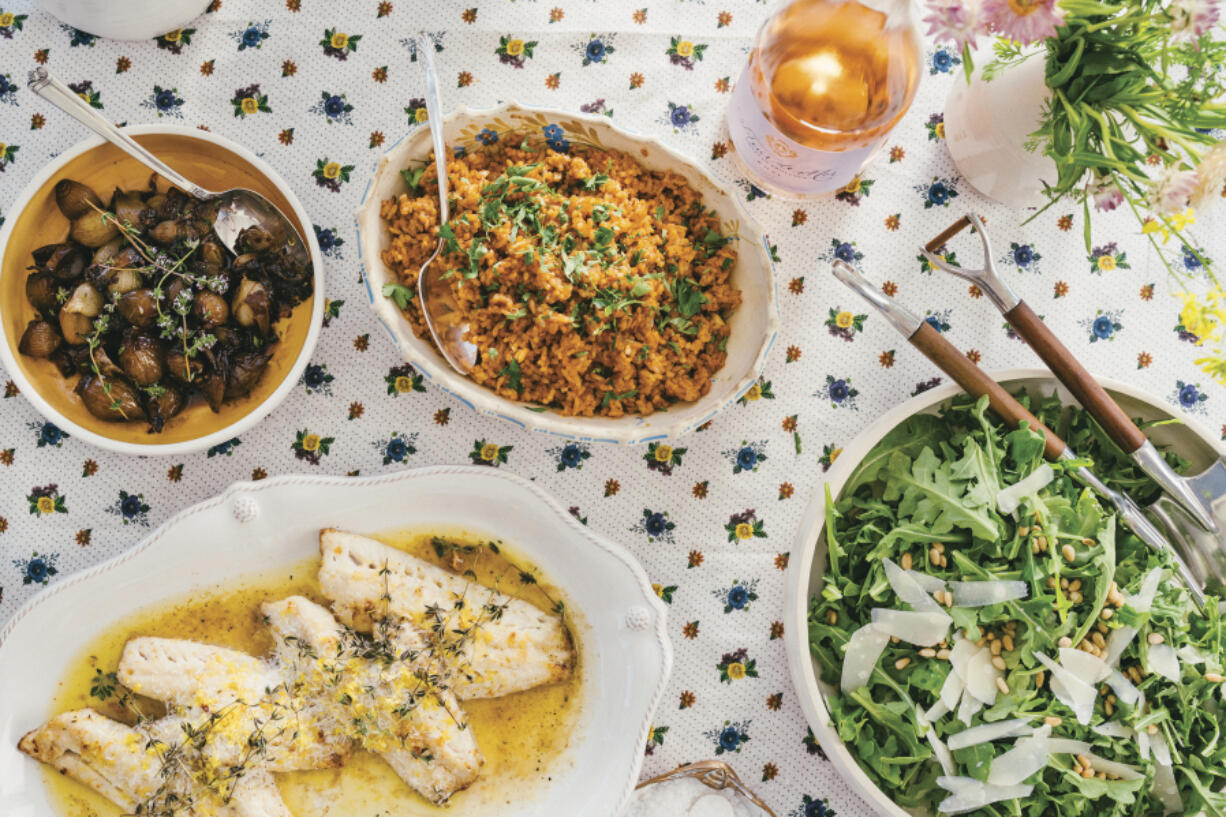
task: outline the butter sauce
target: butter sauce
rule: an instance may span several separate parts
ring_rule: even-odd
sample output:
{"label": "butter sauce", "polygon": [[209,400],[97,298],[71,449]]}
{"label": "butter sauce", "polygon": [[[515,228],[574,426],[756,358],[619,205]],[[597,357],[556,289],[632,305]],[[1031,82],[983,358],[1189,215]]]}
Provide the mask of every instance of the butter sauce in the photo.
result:
{"label": "butter sauce", "polygon": [[[494,699],[461,702],[487,762],[473,787],[456,794],[447,807],[434,806],[407,787],[379,757],[357,749],[343,768],[276,775],[282,795],[294,817],[429,817],[446,813],[466,817],[494,817],[508,804],[533,799],[553,779],[568,771],[567,750],[578,729],[583,707],[581,644],[575,643],[576,667],[567,681]],[[138,635],[190,639],[264,656],[273,649],[273,639],[260,621],[259,604],[298,593],[327,606],[317,581],[318,557],[276,571],[239,577],[188,597],[160,602],[109,627],[88,644],[58,684],[48,715],[89,706],[108,716],[131,723],[131,717],[113,701],[90,696],[96,673],[115,672],[125,642]],[[486,553],[472,566],[478,580],[548,611],[558,599],[567,604],[567,622],[574,638],[576,613],[564,592],[535,570],[537,584],[522,585],[518,568],[534,569],[513,547],[498,542],[504,560]],[[122,809],[80,784],[45,766],[44,774],[54,806],[63,817],[121,817]],[[459,544],[477,544],[484,540],[460,529],[407,529],[371,535],[377,540],[453,570],[453,566],[437,555],[430,541],[437,535]],[[137,696],[141,710],[155,717],[163,712],[160,704]]]}

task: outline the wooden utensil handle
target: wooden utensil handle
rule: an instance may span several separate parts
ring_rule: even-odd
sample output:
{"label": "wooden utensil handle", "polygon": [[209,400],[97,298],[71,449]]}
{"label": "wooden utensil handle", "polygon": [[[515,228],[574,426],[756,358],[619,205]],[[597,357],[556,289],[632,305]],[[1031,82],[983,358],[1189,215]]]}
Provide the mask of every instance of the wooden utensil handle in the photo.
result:
{"label": "wooden utensil handle", "polygon": [[925,246],[926,251],[934,253],[956,235],[971,224],[969,217],[964,216],[928,242]]}
{"label": "wooden utensil handle", "polygon": [[1025,420],[1031,428],[1045,435],[1045,454],[1048,459],[1057,460],[1067,447],[1064,441],[1042,423],[998,383],[964,355],[928,323],[924,322],[910,339],[911,343],[970,394],[976,397],[988,394],[991,408],[1013,427]]}
{"label": "wooden utensil handle", "polygon": [[1108,434],[1127,454],[1132,454],[1148,440],[1126,414],[1103,389],[1026,303],[1022,301],[1004,316],[1030,345],[1047,366],[1083,406],[1100,424]]}

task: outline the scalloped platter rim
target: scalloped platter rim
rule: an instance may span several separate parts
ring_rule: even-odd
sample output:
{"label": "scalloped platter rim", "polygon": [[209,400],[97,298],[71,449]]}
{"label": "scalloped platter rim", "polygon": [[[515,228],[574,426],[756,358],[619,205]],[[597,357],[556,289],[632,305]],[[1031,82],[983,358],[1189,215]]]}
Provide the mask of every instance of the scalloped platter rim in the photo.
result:
{"label": "scalloped platter rim", "polygon": [[[59,817],[41,766],[15,749],[20,736],[49,717],[54,684],[96,635],[127,616],[166,600],[267,571],[286,568],[318,553],[318,529],[331,526],[367,533],[398,529],[457,529],[505,540],[541,569],[570,598],[584,676],[579,717],[565,755],[554,759],[548,783],[510,796],[524,798],[495,812],[501,817],[527,817],[548,813],[580,813],[593,817],[615,817],[637,784],[652,716],[661,699],[671,670],[672,651],[666,628],[666,608],[654,592],[642,567],[624,547],[589,530],[540,487],[519,476],[479,466],[436,466],[386,475],[356,478],[298,474],[235,484],[221,494],[175,515],[131,549],[102,564],[60,580],[30,600],[0,630],[0,799],[7,817]],[[468,807],[451,807],[455,817],[467,817]]]}

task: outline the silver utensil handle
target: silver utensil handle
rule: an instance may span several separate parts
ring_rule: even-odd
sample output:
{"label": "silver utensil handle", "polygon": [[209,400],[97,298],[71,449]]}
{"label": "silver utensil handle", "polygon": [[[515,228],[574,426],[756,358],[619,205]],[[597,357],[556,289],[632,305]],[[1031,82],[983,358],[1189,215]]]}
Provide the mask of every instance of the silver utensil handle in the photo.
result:
{"label": "silver utensil handle", "polygon": [[449,204],[443,191],[447,190],[446,149],[443,136],[442,107],[433,55],[433,43],[424,30],[420,35],[418,50],[422,57],[426,78],[426,98],[427,116],[435,157],[435,164],[438,181],[440,224],[445,224],[449,219]]}
{"label": "silver utensil handle", "polygon": [[218,194],[200,187],[184,177],[146,149],[87,103],[78,95],[56,78],[52,77],[45,68],[39,67],[29,73],[28,88],[74,118],[117,147],[161,176],[177,188],[197,198],[213,198]]}

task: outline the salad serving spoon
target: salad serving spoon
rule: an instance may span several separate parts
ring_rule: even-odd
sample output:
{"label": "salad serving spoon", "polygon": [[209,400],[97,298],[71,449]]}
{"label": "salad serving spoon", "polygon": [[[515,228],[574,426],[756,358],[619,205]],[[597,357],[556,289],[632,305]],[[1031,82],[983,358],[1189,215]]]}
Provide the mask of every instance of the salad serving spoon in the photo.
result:
{"label": "salad serving spoon", "polygon": [[[881,292],[862,274],[846,262],[836,261],[833,265],[834,276],[874,306],[913,345],[975,398],[987,395],[992,409],[1014,427],[1025,421],[1032,429],[1044,435],[1047,460],[1068,461],[1079,459],[1068,445],[997,382],[963,354],[932,326]],[[1202,608],[1205,600],[1202,588],[1210,579],[1221,584],[1226,577],[1226,554],[1217,549],[1207,552],[1186,540],[1176,540],[1183,546],[1177,549],[1130,497],[1109,487],[1084,465],[1076,465],[1071,472],[1079,481],[1111,503],[1125,523],[1150,547],[1169,553],[1183,578],[1195,603]]]}
{"label": "salad serving spoon", "polygon": [[250,189],[236,188],[220,192],[203,188],[180,174],[115,125],[44,68],[39,67],[29,73],[28,88],[77,120],[182,191],[198,199],[214,201],[218,207],[212,230],[235,256],[243,253],[238,247],[239,237],[244,230],[253,227],[261,229],[277,238],[285,237],[285,251],[292,261],[300,265],[312,274],[313,266],[306,241],[282,211],[265,197]]}
{"label": "salad serving spoon", "polygon": [[[983,219],[974,213],[969,213],[920,248],[923,256],[935,267],[975,284],[988,298],[1116,444],[1162,489],[1163,495],[1145,509],[1164,525],[1185,537],[1203,541],[1202,547],[1226,547],[1226,465],[1220,458],[1201,473],[1187,477],[1177,474],[1146,436],[1095,380],[1025,301],[1018,297],[996,271],[990,239]],[[938,251],[947,241],[968,227],[973,227],[983,246],[983,268],[972,269],[947,261]]]}

